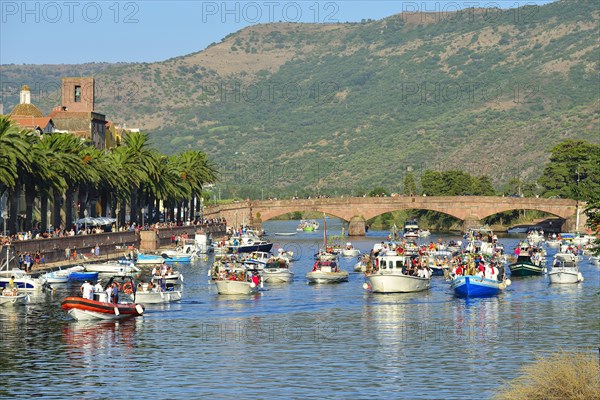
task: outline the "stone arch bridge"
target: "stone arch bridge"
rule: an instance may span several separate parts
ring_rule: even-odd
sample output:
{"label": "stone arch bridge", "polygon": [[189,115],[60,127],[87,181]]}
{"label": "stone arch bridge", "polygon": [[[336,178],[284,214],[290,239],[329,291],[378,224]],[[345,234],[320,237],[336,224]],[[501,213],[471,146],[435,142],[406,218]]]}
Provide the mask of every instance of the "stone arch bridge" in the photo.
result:
{"label": "stone arch bridge", "polygon": [[579,211],[579,228],[585,225],[585,214],[581,212],[585,205],[574,200],[566,199],[523,198],[484,196],[399,196],[397,197],[353,197],[286,200],[247,200],[224,205],[205,207],[204,214],[205,218],[225,217],[229,225],[245,223],[249,225],[258,226],[263,222],[284,214],[299,211],[322,212],[341,219],[349,223],[348,231],[350,235],[365,235],[366,221],[379,215],[398,210],[410,209],[429,210],[444,213],[463,221],[463,228],[480,226],[483,218],[502,212],[516,210],[537,210],[554,215],[564,220],[563,231],[574,231],[576,222],[576,216]]}

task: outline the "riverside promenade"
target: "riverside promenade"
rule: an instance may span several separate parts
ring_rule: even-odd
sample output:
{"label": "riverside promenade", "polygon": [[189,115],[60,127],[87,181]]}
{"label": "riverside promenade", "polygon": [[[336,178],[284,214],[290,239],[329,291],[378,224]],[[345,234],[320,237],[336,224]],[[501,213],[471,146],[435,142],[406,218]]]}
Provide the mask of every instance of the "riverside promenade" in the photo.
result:
{"label": "riverside promenade", "polygon": [[[110,232],[95,234],[80,235],[52,238],[11,242],[11,255],[17,255],[11,262],[9,268],[18,267],[17,259],[20,254],[24,255],[28,253],[33,257],[37,253],[43,256],[44,261],[32,267],[32,272],[38,272],[62,268],[94,262],[98,262],[117,259],[121,257],[134,254],[136,250],[155,252],[162,248],[172,247],[172,238],[186,234],[192,239],[197,231],[203,231],[211,234],[213,239],[218,239],[226,233],[226,224],[210,224],[208,225],[197,225],[166,227],[161,227],[157,229],[136,231]],[[6,250],[4,246],[0,254],[0,265],[4,267],[6,260]],[[100,249],[99,256],[94,256],[94,250],[97,245]],[[150,241],[142,238],[151,237]]]}

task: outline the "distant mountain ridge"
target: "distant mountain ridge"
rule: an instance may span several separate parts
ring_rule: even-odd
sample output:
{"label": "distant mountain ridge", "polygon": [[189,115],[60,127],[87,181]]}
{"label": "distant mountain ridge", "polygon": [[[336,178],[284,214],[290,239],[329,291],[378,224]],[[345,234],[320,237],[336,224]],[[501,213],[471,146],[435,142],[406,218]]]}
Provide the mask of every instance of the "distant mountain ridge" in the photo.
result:
{"label": "distant mountain ridge", "polygon": [[203,51],[155,63],[123,64],[90,64],[67,66],[2,65],[0,74],[3,84],[4,112],[8,112],[19,99],[15,88],[26,82],[32,88],[33,100],[45,112],[60,101],[54,95],[35,96],[35,85],[52,87],[64,75],[94,75],[100,92],[95,106],[112,120],[147,130],[158,149],[171,154],[188,146],[203,149],[219,164],[231,195],[274,196],[283,193],[356,193],[380,186],[399,192],[404,174],[410,168],[418,174],[426,169],[462,169],[472,174],[490,174],[497,182],[513,177],[529,178],[539,174],[552,146],[567,137],[599,142],[599,11],[595,0],[565,0],[542,6],[529,6],[516,10],[471,10],[455,14],[399,14],[377,21],[328,25],[277,23],[252,26],[235,33]]}

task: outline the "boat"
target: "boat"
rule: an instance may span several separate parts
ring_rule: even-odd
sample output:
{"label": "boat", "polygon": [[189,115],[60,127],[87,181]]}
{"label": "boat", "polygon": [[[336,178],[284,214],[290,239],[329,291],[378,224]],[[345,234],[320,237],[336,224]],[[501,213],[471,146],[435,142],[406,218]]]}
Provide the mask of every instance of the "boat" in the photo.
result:
{"label": "boat", "polygon": [[354,266],[354,271],[357,272],[364,272],[368,269],[369,263],[371,263],[369,254],[363,254],[361,258],[359,260]]}
{"label": "boat", "polygon": [[553,264],[549,274],[550,283],[567,284],[572,284],[582,282],[584,279],[578,268],[576,255],[561,253],[555,256]]}
{"label": "boat", "polygon": [[402,293],[417,292],[429,289],[431,273],[427,268],[419,268],[418,273],[410,274],[408,269],[412,264],[410,257],[406,256],[391,256],[384,255],[375,258],[375,262],[372,270],[367,270],[365,273],[366,282],[362,285],[364,289],[376,293]]}
{"label": "boat", "polygon": [[297,232],[275,232],[274,235],[277,236],[293,236],[297,235]]}
{"label": "boat", "polygon": [[138,251],[136,258],[136,264],[139,265],[152,265],[161,264],[163,263],[164,259],[161,255],[139,253]]}
{"label": "boat", "polygon": [[306,274],[307,281],[310,283],[316,283],[320,284],[329,283],[336,283],[343,282],[347,281],[349,276],[348,272],[340,269],[334,261],[325,261],[317,260],[314,265],[312,270]]}
{"label": "boat", "polygon": [[301,221],[297,228],[297,231],[311,232],[315,231],[319,229],[320,225],[316,220],[301,220]]}
{"label": "boat", "polygon": [[600,265],[600,256],[590,256],[589,260],[592,265],[596,265],[596,266]]}
{"label": "boat", "polygon": [[419,230],[420,230],[416,220],[410,220],[405,222],[403,230],[403,234],[404,238],[410,238],[415,239],[419,237]]}
{"label": "boat", "polygon": [[[67,312],[74,320],[115,320],[138,316],[144,314],[144,306],[135,302],[135,297],[133,302],[123,302],[113,303],[109,301],[107,291],[93,293],[93,299],[85,298],[77,296],[70,296],[64,299],[61,304],[61,308]],[[121,290],[129,283],[134,291],[134,284],[133,279],[129,276],[124,276],[120,277],[111,277],[104,287],[105,291],[113,282],[118,283]],[[129,301],[129,295],[126,296]]]}
{"label": "boat", "polygon": [[[213,248],[212,244],[212,240],[210,232],[206,232],[202,230],[197,230],[193,239],[196,252],[200,254],[207,254],[212,252]],[[185,243],[186,245],[192,239],[187,239]]]}
{"label": "boat", "polygon": [[487,297],[496,295],[510,285],[510,278],[503,281],[481,277],[476,275],[460,275],[451,280],[451,285],[450,285],[457,297]]}
{"label": "boat", "polygon": [[543,229],[535,227],[528,231],[527,240],[530,244],[536,245],[540,243],[545,241],[544,232],[543,234]]}
{"label": "boat", "polygon": [[216,286],[218,293],[224,295],[243,295],[254,294],[258,292],[261,280],[257,270],[253,266],[242,263],[235,259],[227,261],[218,261],[214,263],[209,270],[209,275]]}
{"label": "boat", "polygon": [[56,271],[51,271],[40,274],[39,277],[40,279],[49,284],[59,284],[68,283],[70,274],[70,272],[66,270],[58,270]]}
{"label": "boat", "polygon": [[430,237],[431,233],[429,230],[419,230],[418,234],[420,238]]}
{"label": "boat", "polygon": [[504,246],[498,242],[497,237],[490,228],[469,228],[464,238],[468,240],[465,250],[468,252],[473,254],[478,253],[487,256],[492,256],[497,253],[504,254]]}
{"label": "boat", "polygon": [[317,259],[314,264],[312,270],[306,274],[307,283],[316,283],[320,284],[325,283],[336,283],[348,281],[349,272],[340,269],[338,262],[336,264],[337,254],[333,253],[332,249],[327,247],[327,232],[326,215],[324,214],[323,246],[324,250],[321,250],[316,256]]}
{"label": "boat", "polygon": [[176,263],[191,263],[196,257],[196,253],[183,253],[176,250],[167,250],[163,252],[162,251],[161,255],[167,264]]}
{"label": "boat", "polygon": [[516,226],[507,229],[507,233],[511,234],[522,233],[527,233],[529,229],[527,226]]}
{"label": "boat", "polygon": [[27,304],[29,300],[29,296],[25,293],[21,292],[16,289],[11,289],[7,288],[0,292],[0,306],[11,306]]}
{"label": "boat", "polygon": [[260,239],[256,234],[250,231],[247,231],[241,235],[231,237],[228,242],[228,252],[235,253],[247,253],[257,251],[270,252],[272,248],[273,243]]}
{"label": "boat", "polygon": [[519,254],[515,262],[509,265],[511,277],[529,276],[540,275],[546,272],[546,268],[542,262],[542,249],[537,247],[524,245],[519,246]]}
{"label": "boat", "polygon": [[[182,298],[183,286],[180,280],[175,283],[168,282],[163,285],[158,285],[151,281],[149,282],[139,283],[135,292],[136,293],[130,292],[129,295],[132,301],[134,300],[138,303],[143,304],[159,304],[180,301]],[[132,289],[128,289],[127,291],[132,291]]]}
{"label": "boat", "polygon": [[9,269],[10,262],[15,260],[14,250],[14,246],[5,245],[1,253],[5,256],[4,263],[0,268],[0,290],[8,287],[11,280],[12,279],[16,288],[22,291],[33,291],[41,289],[45,286],[47,286],[47,283],[38,277],[34,277],[28,274],[24,271],[18,268]]}
{"label": "boat", "polygon": [[99,272],[93,272],[85,271],[85,268],[82,266],[75,266],[68,269],[69,273],[69,281],[85,281],[87,280],[92,281],[96,281],[98,278]]}
{"label": "boat", "polygon": [[344,257],[356,257],[360,255],[360,250],[355,248],[354,247],[350,242],[347,242],[345,247],[341,250],[341,255]]}
{"label": "boat", "polygon": [[107,274],[114,274],[119,275],[140,273],[140,269],[135,266],[133,262],[113,261],[108,261],[101,263],[92,263],[84,265],[86,271],[93,272],[97,272]]}
{"label": "boat", "polygon": [[293,280],[294,275],[289,269],[289,263],[284,259],[272,259],[267,262],[262,271],[262,278],[263,282],[268,283],[287,283]]}

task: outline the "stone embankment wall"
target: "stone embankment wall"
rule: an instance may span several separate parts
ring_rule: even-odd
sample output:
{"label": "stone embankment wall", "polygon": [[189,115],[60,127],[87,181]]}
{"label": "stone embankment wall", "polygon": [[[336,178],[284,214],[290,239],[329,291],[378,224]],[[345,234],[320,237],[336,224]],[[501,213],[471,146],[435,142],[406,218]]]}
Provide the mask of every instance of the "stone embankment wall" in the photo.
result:
{"label": "stone embankment wall", "polygon": [[[77,251],[77,260],[85,261],[84,256],[91,254],[97,244],[100,248],[100,258],[115,258],[120,255],[128,248],[138,248],[140,244],[140,235],[132,230],[124,232],[112,232],[88,235],[81,235],[57,238],[37,239],[13,242],[14,252],[35,254],[37,251],[44,255],[46,264],[65,260],[65,249],[69,248],[71,256]],[[187,233],[192,239],[196,231],[201,229],[206,232],[210,232],[213,238],[218,238],[226,233],[226,225],[212,225],[208,226],[184,226],[169,228],[161,228],[153,232],[158,239],[157,247],[165,247],[171,245],[171,237]],[[5,256],[1,254],[0,259]]]}

